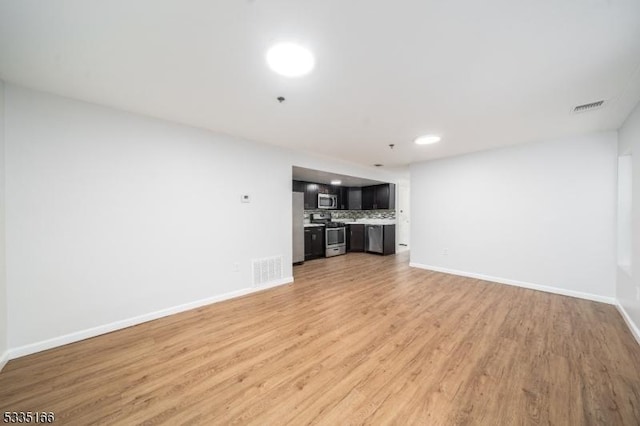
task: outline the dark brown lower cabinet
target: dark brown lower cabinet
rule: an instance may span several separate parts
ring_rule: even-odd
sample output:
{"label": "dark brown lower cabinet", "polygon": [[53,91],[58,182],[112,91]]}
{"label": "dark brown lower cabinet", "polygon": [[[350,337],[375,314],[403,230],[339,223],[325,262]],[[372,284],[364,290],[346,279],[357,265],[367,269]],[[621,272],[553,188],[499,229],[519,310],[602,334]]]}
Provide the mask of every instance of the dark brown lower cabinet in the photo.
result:
{"label": "dark brown lower cabinet", "polygon": [[324,227],[308,227],[304,229],[305,245],[305,261],[318,258],[325,256]]}
{"label": "dark brown lower cabinet", "polygon": [[354,252],[363,252],[365,247],[365,234],[364,232],[365,228],[364,224],[348,224],[347,241],[347,251]]}

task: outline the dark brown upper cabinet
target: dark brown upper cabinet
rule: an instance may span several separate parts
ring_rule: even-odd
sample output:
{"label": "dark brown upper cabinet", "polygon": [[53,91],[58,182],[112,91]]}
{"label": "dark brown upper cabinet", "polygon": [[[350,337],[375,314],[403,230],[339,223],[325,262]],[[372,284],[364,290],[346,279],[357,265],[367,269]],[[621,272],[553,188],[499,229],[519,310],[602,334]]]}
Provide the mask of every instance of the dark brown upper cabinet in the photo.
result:
{"label": "dark brown upper cabinet", "polygon": [[363,187],[362,190],[362,196],[361,200],[362,210],[391,209],[395,209],[395,184],[388,183],[390,184],[385,184]]}
{"label": "dark brown upper cabinet", "polygon": [[318,194],[333,194],[337,196],[338,206],[338,210],[365,210],[388,209],[395,209],[395,184],[384,184],[362,187],[346,187],[315,183],[299,181],[293,181],[293,192],[304,192],[304,210],[313,210],[318,208]]}

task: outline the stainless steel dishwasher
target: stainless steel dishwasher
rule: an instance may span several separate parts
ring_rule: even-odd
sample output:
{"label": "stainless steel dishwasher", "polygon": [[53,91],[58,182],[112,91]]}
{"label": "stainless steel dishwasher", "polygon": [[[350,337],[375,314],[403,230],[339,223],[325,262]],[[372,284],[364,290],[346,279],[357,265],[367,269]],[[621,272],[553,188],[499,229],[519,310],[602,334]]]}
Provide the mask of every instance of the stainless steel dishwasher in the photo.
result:
{"label": "stainless steel dishwasher", "polygon": [[382,254],[384,252],[383,247],[383,225],[366,225],[365,240],[365,251],[370,252],[378,253]]}

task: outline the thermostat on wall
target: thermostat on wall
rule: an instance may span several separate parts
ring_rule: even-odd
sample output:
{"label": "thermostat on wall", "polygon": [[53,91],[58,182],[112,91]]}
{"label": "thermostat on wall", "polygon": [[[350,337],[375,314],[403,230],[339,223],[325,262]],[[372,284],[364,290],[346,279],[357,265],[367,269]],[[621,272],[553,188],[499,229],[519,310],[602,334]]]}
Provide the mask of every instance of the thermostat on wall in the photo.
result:
{"label": "thermostat on wall", "polygon": [[244,203],[250,203],[250,195],[246,194],[242,195],[241,196],[241,202]]}

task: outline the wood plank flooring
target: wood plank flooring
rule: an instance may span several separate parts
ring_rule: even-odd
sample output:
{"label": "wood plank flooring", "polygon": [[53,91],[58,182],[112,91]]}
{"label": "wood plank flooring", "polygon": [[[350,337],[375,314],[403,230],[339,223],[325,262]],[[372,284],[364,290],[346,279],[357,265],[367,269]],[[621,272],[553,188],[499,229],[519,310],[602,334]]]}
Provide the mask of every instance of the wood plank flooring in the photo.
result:
{"label": "wood plank flooring", "polygon": [[253,424],[257,425],[310,424],[539,425],[640,425],[640,350],[614,306],[450,275],[409,268],[407,254],[383,257],[369,254],[351,253],[345,256],[311,261],[294,268],[295,283],[179,314],[9,362],[0,375],[0,411],[54,411],[59,424]]}

